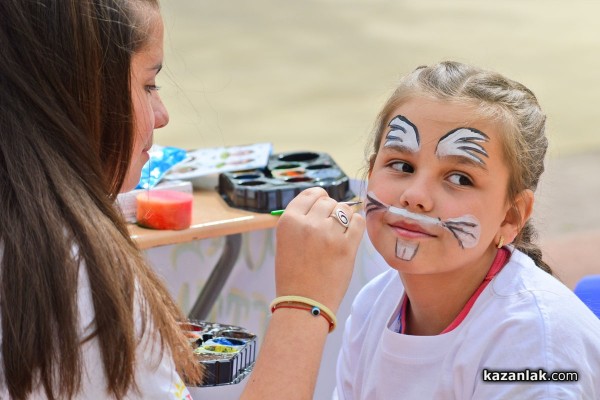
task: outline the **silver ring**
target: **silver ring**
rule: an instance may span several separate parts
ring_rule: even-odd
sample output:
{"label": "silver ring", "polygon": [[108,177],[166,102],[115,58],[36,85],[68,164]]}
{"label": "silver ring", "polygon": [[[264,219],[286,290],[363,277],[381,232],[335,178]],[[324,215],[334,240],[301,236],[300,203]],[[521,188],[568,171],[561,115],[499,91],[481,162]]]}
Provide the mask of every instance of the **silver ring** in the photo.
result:
{"label": "silver ring", "polygon": [[350,220],[349,218],[343,210],[337,209],[336,211],[335,209],[331,216],[335,217],[335,218],[341,225],[347,229],[349,226]]}

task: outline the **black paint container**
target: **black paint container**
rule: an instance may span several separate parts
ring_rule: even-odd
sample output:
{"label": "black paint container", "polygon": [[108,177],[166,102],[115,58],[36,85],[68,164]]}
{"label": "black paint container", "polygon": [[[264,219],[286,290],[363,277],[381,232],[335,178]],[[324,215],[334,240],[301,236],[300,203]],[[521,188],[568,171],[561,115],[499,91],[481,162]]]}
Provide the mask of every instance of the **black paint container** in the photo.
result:
{"label": "black paint container", "polygon": [[230,206],[256,212],[265,213],[286,208],[290,201],[303,190],[312,187],[319,186],[325,189],[330,196],[337,201],[348,201],[355,196],[349,188],[349,179],[341,169],[328,154],[308,151],[283,153],[270,155],[267,167],[263,169],[223,173],[219,174],[219,193]]}
{"label": "black paint container", "polygon": [[[181,329],[185,332],[195,350],[194,351],[199,362],[205,366],[205,374],[203,382],[199,386],[215,386],[235,384],[244,379],[250,372],[255,363],[256,353],[256,336],[242,327],[195,320],[191,320],[185,323],[180,324]],[[207,351],[215,347],[220,348],[230,348],[232,352]]]}

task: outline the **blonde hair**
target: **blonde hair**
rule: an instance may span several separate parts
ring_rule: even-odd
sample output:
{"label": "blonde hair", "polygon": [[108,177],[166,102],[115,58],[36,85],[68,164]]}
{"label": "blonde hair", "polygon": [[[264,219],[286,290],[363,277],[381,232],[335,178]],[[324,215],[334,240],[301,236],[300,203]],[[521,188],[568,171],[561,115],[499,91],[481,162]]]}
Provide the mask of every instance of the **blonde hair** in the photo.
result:
{"label": "blonde hair", "polygon": [[[402,78],[376,119],[372,140],[367,150],[367,158],[370,165],[374,162],[391,113],[400,105],[413,97],[426,96],[445,101],[473,106],[476,116],[497,119],[504,128],[503,147],[505,160],[510,172],[510,177],[507,192],[507,198],[514,206],[517,196],[525,189],[536,190],[540,177],[544,170],[544,159],[548,145],[545,130],[546,117],[532,91],[523,85],[500,74],[457,62],[446,61],[430,66],[421,66]],[[537,233],[529,219],[521,229],[513,244],[517,248],[530,256],[540,268],[551,274],[551,269],[542,259],[541,249],[535,244]]]}

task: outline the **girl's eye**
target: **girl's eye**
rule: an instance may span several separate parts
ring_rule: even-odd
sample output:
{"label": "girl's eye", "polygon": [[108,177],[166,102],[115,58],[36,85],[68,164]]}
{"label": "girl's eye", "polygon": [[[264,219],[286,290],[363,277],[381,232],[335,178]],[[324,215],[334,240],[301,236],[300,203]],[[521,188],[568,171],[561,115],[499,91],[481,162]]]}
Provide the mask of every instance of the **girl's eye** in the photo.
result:
{"label": "girl's eye", "polygon": [[456,185],[463,186],[473,186],[473,183],[470,178],[462,174],[456,173],[454,173],[448,177],[448,180],[452,183]]}
{"label": "girl's eye", "polygon": [[148,93],[151,93],[152,91],[156,91],[160,90],[160,87],[155,85],[147,85],[146,84],[145,89]]}
{"label": "girl's eye", "polygon": [[398,161],[390,164],[391,167],[396,170],[401,172],[408,173],[413,173],[414,171],[414,167],[406,162]]}

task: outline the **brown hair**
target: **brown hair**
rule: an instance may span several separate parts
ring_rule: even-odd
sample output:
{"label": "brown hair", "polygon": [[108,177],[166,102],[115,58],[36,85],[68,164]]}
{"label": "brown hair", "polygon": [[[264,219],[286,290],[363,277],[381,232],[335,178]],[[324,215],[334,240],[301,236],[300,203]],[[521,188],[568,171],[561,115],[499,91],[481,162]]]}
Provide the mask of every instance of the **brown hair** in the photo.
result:
{"label": "brown hair", "polygon": [[[504,127],[503,150],[510,172],[510,177],[507,198],[514,205],[518,195],[525,189],[536,190],[540,177],[544,170],[544,159],[548,145],[545,130],[546,116],[542,111],[534,94],[526,87],[497,73],[456,62],[447,61],[431,66],[419,67],[402,79],[386,103],[376,119],[372,141],[366,151],[370,166],[374,162],[391,113],[400,105],[412,97],[427,96],[446,101],[469,105],[473,106],[479,116],[498,119]],[[551,269],[542,259],[541,249],[535,244],[537,234],[530,219],[522,228],[513,243],[515,247],[530,256],[540,268],[551,274]]]}
{"label": "brown hair", "polygon": [[[0,5],[0,186],[0,305],[4,380],[11,398],[24,399],[41,383],[48,398],[71,398],[81,389],[82,375],[81,345],[92,338],[98,340],[109,393],[120,399],[135,387],[135,352],[140,340],[136,327],[136,306],[141,318],[142,335],[157,335],[163,354],[173,357],[180,373],[193,382],[200,378],[200,368],[175,321],[184,318],[161,281],[148,265],[129,236],[125,222],[115,208],[113,201],[125,179],[133,146],[133,113],[130,92],[130,64],[132,55],[143,48],[150,26],[140,18],[143,6],[158,9],[157,0],[1,0]],[[95,315],[90,337],[81,338],[78,324],[78,274],[81,267],[87,270]]]}

